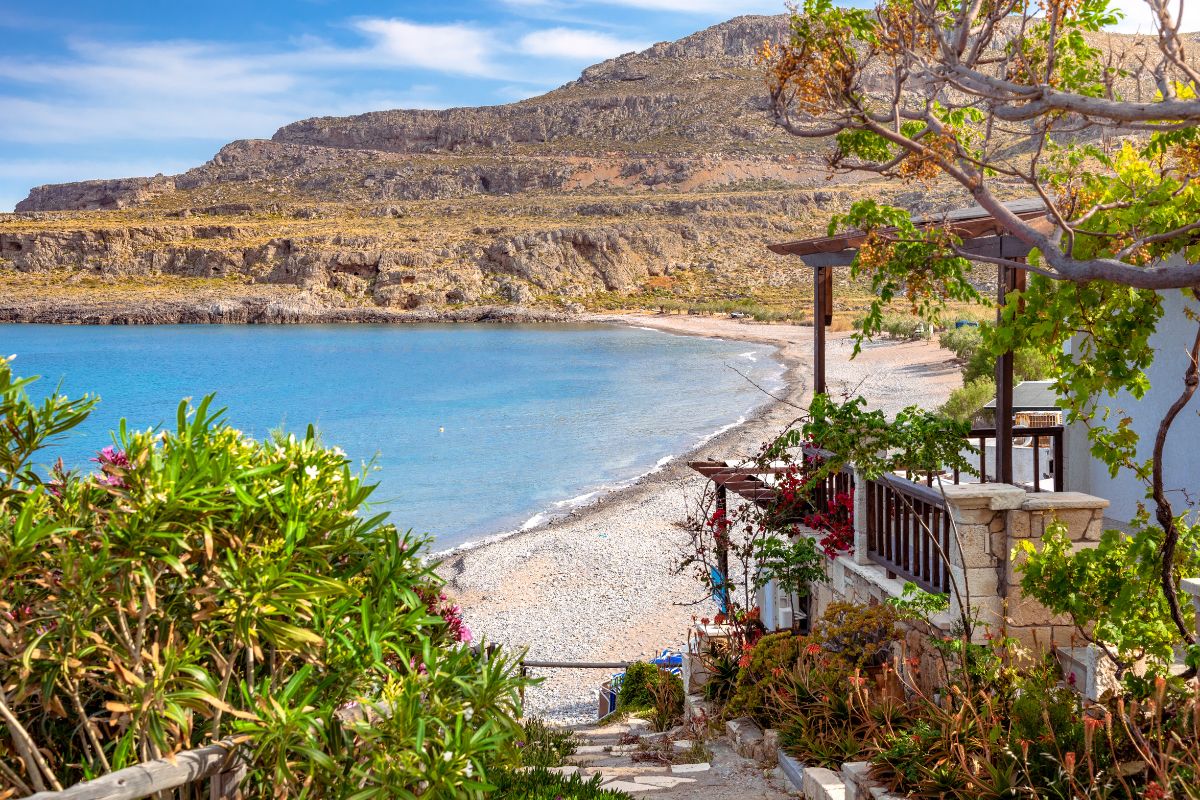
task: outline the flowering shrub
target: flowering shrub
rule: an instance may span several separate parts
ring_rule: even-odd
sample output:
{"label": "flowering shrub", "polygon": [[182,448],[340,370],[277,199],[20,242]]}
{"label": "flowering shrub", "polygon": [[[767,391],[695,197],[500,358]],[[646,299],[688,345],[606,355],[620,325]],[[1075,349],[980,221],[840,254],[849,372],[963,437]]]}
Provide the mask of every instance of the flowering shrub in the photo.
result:
{"label": "flowering shrub", "polygon": [[427,588],[421,588],[418,593],[424,601],[429,613],[443,620],[449,640],[456,643],[471,643],[474,636],[464,621],[461,607],[455,603],[443,592]]}
{"label": "flowering shrub", "polygon": [[849,492],[839,492],[827,501],[827,509],[822,512],[814,512],[804,517],[804,524],[813,529],[825,532],[818,542],[826,556],[833,558],[842,554],[853,554],[854,532],[853,512],[854,508],[853,489]]}
{"label": "flowering shrub", "polygon": [[99,453],[94,474],[54,469],[46,480],[33,462],[42,446],[81,422],[95,403],[56,397],[36,404],[0,360],[0,708],[7,734],[0,738],[0,798],[60,787],[144,761],[224,740],[237,741],[249,767],[240,791],[247,797],[476,797],[489,789],[488,773],[516,735],[522,680],[514,660],[499,653],[482,659],[465,644],[471,637],[423,554],[426,541],[362,511],[372,490],[340,451],[323,447],[314,433],[255,442],[226,424],[207,398],[192,410],[181,404],[174,431],[120,432],[118,444]]}

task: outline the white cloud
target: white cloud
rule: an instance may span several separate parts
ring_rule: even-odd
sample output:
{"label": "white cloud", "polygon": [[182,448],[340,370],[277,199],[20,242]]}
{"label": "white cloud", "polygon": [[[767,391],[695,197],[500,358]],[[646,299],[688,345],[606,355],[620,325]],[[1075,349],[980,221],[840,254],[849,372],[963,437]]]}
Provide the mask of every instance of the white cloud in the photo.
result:
{"label": "white cloud", "polygon": [[623,40],[600,32],[569,28],[558,27],[533,32],[526,35],[520,40],[518,47],[521,52],[540,57],[582,60],[603,60],[632,51],[642,50],[649,46],[648,43]]}
{"label": "white cloud", "polygon": [[391,64],[398,66],[410,66],[444,72],[478,75],[490,75],[496,70],[490,58],[496,47],[488,34],[480,29],[465,24],[423,25],[399,19],[368,19],[359,21],[355,28],[375,39],[374,54],[387,58]]}
{"label": "white cloud", "polygon": [[[70,40],[66,57],[38,60],[0,55],[0,141],[28,144],[116,141],[227,140],[270,136],[280,125],[315,115],[337,115],[400,107],[445,108],[430,85],[414,86],[409,92],[345,87],[358,71],[416,67],[455,73],[488,71],[488,46],[482,34],[453,26],[421,26],[394,20],[362,20],[356,26],[364,38],[358,45],[339,47],[311,40],[278,52],[256,52],[206,42],[178,41],[131,43]],[[451,53],[450,39],[458,44]]]}
{"label": "white cloud", "polygon": [[[1124,12],[1125,18],[1112,30],[1129,33],[1138,33],[1146,35],[1155,35],[1158,29],[1157,20],[1146,0],[1115,0],[1112,6]],[[1169,0],[1172,19],[1177,18],[1182,3],[1183,19],[1179,29],[1183,32],[1194,32],[1200,30],[1200,0]]]}

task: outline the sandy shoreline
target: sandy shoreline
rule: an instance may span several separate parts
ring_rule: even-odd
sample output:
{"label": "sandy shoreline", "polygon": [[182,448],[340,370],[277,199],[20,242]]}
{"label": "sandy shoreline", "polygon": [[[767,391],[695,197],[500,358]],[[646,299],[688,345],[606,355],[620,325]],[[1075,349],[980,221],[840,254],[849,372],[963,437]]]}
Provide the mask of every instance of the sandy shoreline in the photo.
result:
{"label": "sandy shoreline", "polygon": [[[707,336],[772,345],[785,368],[785,388],[743,423],[669,462],[664,468],[543,525],[447,555],[440,570],[464,608],[467,620],[477,635],[509,647],[528,647],[530,659],[572,661],[624,661],[644,658],[665,647],[679,647],[693,615],[711,613],[692,575],[673,575],[673,567],[688,538],[681,525],[687,518],[687,498],[697,496],[704,482],[687,468],[686,461],[698,458],[722,459],[747,457],[799,415],[807,400],[812,334],[810,327],[753,323],[723,318],[633,314],[588,317],[589,321],[640,325],[678,334]],[[935,343],[873,343],[853,362],[846,334],[834,334],[830,341],[827,368],[831,392],[859,390],[873,406],[892,412],[912,403],[938,405],[960,381],[958,369]],[[546,670],[546,681],[529,694],[530,712],[566,721],[585,721],[595,716],[593,688],[606,674],[598,671]]]}

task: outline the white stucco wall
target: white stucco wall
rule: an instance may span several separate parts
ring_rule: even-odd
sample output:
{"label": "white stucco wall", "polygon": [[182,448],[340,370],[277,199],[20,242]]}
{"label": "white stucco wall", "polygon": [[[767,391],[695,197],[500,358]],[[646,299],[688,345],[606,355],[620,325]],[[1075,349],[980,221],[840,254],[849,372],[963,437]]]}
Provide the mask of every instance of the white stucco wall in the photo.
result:
{"label": "white stucco wall", "polygon": [[[1184,316],[1185,305],[1200,313],[1200,303],[1176,290],[1163,292],[1164,314],[1150,343],[1157,354],[1148,374],[1151,387],[1141,401],[1124,394],[1116,399],[1105,398],[1102,404],[1128,413],[1139,436],[1139,458],[1146,459],[1150,455],[1159,423],[1168,408],[1178,397],[1183,387],[1182,379],[1188,363],[1188,351],[1194,339],[1197,323]],[[1106,466],[1092,458],[1085,427],[1077,423],[1066,430],[1066,483],[1068,489],[1099,496],[1111,501],[1108,517],[1125,522],[1135,516],[1137,503],[1145,500],[1145,485],[1123,471],[1115,480],[1109,477]],[[1185,489],[1195,498],[1200,498],[1200,393],[1175,420],[1165,451],[1167,488],[1176,490],[1171,496],[1178,512],[1186,509],[1180,489]]]}

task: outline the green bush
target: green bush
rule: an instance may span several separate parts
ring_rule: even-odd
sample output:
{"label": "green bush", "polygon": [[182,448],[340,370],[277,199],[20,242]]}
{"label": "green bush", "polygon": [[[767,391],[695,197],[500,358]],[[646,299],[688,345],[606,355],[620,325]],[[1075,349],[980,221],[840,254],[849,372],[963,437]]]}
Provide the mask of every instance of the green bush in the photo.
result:
{"label": "green bush", "polygon": [[556,767],[564,764],[566,758],[575,752],[578,744],[572,732],[546,725],[540,718],[532,718],[524,721],[520,737],[514,744],[517,753],[515,766],[535,768],[542,767]]}
{"label": "green bush", "polygon": [[601,788],[602,776],[597,775],[585,780],[578,775],[563,776],[542,768],[521,772],[508,772],[501,775],[497,782],[497,792],[492,797],[505,800],[627,800],[630,796],[618,790]]}
{"label": "green bush", "polygon": [[684,690],[681,678],[654,664],[645,662],[634,662],[627,667],[618,696],[617,710],[628,712],[651,711],[657,729],[663,730],[683,715]]}
{"label": "green bush", "polygon": [[970,422],[976,419],[980,414],[981,409],[996,397],[996,387],[993,379],[985,376],[976,379],[953,391],[947,400],[940,408],[941,413],[954,420]]}
{"label": "green bush", "polygon": [[[967,326],[947,330],[938,337],[940,346],[953,352],[956,358],[964,364],[964,384],[972,383],[981,378],[994,378],[995,358],[983,345],[985,336],[990,327],[986,323],[977,327]],[[1042,352],[1031,346],[1014,351],[1014,378],[1019,381],[1045,380],[1051,377],[1051,362]]]}
{"label": "green bush", "polygon": [[521,681],[515,661],[498,653],[484,660],[471,651],[458,609],[440,594],[440,581],[422,555],[426,540],[399,531],[383,517],[360,513],[373,489],[342,453],[321,446],[314,432],[255,442],[225,423],[208,398],[192,410],[181,404],[174,430],[117,433],[114,446],[98,454],[98,473],[39,472],[33,460],[45,445],[84,420],[95,402],[54,397],[36,404],[25,394],[30,381],[14,380],[7,362],[0,361],[0,670],[9,735],[0,737],[0,772],[0,796],[74,782],[233,736],[241,738],[250,769],[241,790],[249,798],[286,796],[379,798],[397,796],[473,797],[484,790],[488,770],[517,734]]}
{"label": "green bush", "polygon": [[760,721],[766,720],[765,713],[770,702],[773,682],[780,672],[790,671],[800,657],[801,650],[809,642],[804,638],[788,632],[765,635],[752,648],[748,663],[739,670],[732,697],[725,711],[729,717],[748,716]]}
{"label": "green bush", "polygon": [[846,602],[833,602],[826,607],[824,613],[814,626],[811,639],[827,653],[832,661],[841,663],[849,669],[864,669],[886,663],[890,654],[891,643],[898,639],[897,623],[900,619],[895,608],[887,604],[863,605]]}
{"label": "green bush", "polygon": [[957,359],[965,363],[971,361],[982,345],[982,334],[979,326],[964,326],[959,328],[951,328],[943,332],[939,337],[939,344],[942,348],[952,351]]}
{"label": "green bush", "polygon": [[[932,331],[930,324],[911,314],[899,313],[887,313],[882,315],[881,332],[889,338],[907,341],[922,338],[930,338]],[[861,327],[861,321],[856,321],[855,327]]]}

